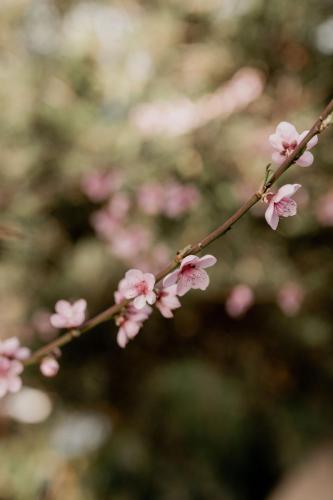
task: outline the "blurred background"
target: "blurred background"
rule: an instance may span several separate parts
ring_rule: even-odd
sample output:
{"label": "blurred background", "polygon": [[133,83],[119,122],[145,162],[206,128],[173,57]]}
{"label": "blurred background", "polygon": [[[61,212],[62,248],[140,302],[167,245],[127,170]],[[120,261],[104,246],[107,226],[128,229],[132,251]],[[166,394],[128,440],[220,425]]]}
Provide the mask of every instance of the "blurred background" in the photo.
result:
{"label": "blurred background", "polygon": [[[11,234],[4,234],[0,244],[0,338],[17,335],[25,345],[36,348],[59,335],[49,324],[49,315],[58,299],[87,298],[90,317],[110,305],[119,280],[130,266],[156,272],[185,245],[198,240],[232,213],[258,187],[271,154],[268,138],[280,120],[292,121],[300,132],[309,127],[333,93],[333,0],[104,0],[0,0],[0,224],[11,228]],[[333,500],[333,428],[332,246],[333,236],[332,131],[327,131],[314,151],[316,163],[308,169],[293,167],[281,182],[300,182],[304,188],[297,193],[299,216],[283,221],[275,233],[266,224],[261,203],[208,251],[218,257],[218,264],[210,270],[211,284],[207,292],[193,291],[185,296],[172,321],[155,312],[135,340],[123,351],[115,344],[116,326],[110,321],[64,348],[59,375],[51,380],[41,377],[37,366],[25,370],[23,391],[0,402],[0,500],[60,499],[81,500]]]}

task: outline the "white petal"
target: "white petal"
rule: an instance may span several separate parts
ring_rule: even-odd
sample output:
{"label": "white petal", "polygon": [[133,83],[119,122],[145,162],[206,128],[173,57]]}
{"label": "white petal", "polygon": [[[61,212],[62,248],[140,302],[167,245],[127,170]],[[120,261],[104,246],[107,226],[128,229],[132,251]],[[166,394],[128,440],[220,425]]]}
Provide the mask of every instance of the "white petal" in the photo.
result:
{"label": "white petal", "polygon": [[145,273],[144,275],[144,279],[148,285],[151,290],[154,288],[155,282],[156,281],[155,276],[151,273]]}
{"label": "white petal", "polygon": [[56,328],[64,328],[67,326],[67,322],[66,318],[64,318],[59,314],[53,314],[52,316],[51,314],[50,321],[51,325]]}
{"label": "white petal", "polygon": [[137,296],[133,302],[134,307],[139,310],[143,308],[146,304],[146,297],[143,295],[139,295],[138,298]]}
{"label": "white petal", "polygon": [[212,266],[216,264],[217,260],[216,257],[215,257],[211,255],[206,255],[200,258],[198,263],[200,268],[207,268]]}
{"label": "white petal", "polygon": [[180,296],[182,296],[186,294],[192,287],[192,279],[190,276],[186,275],[180,275],[180,277],[177,286],[177,294]]}
{"label": "white petal", "polygon": [[280,136],[282,140],[287,142],[290,143],[296,140],[297,142],[299,135],[295,127],[295,126],[288,122],[280,122],[278,126],[277,125],[276,133]]}
{"label": "white petal", "polygon": [[176,284],[177,280],[179,276],[180,270],[178,269],[174,271],[166,276],[163,281],[163,285],[166,289],[167,288],[175,284]]}
{"label": "white petal", "polygon": [[280,165],[281,165],[286,158],[287,157],[282,155],[278,152],[274,152],[272,155],[272,160],[275,164]]}
{"label": "white petal", "polygon": [[181,263],[180,269],[181,269],[186,265],[190,263],[196,264],[195,263],[200,259],[197,256],[193,255],[189,255],[183,259]]}
{"label": "white petal", "polygon": [[156,301],[156,294],[153,292],[149,292],[146,296],[146,301],[151,305],[155,303]]}
{"label": "white petal", "polygon": [[274,204],[275,203],[271,202],[266,210],[265,214],[265,218],[267,222],[273,230],[276,230],[277,227],[279,222],[279,217],[275,210]]}
{"label": "white petal", "polygon": [[280,187],[274,198],[274,202],[277,203],[284,198],[288,198],[293,196],[301,186],[300,184],[287,184],[281,187]]}
{"label": "white petal", "polygon": [[298,159],[296,162],[296,164],[302,167],[306,167],[311,166],[314,160],[313,154],[309,151],[305,151]]}

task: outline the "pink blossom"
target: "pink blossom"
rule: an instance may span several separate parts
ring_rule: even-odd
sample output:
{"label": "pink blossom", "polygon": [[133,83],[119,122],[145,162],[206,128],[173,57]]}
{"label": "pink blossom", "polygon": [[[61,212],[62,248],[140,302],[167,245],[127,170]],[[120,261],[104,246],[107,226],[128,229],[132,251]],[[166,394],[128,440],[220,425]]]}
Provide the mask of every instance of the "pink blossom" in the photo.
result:
{"label": "pink blossom", "polygon": [[317,218],[321,225],[326,226],[333,226],[333,190],[331,190],[319,199],[316,208],[316,214]]}
{"label": "pink blossom", "polygon": [[200,196],[199,192],[195,186],[187,185],[183,185],[177,182],[173,182],[166,185],[165,190],[165,198],[163,211],[166,216],[170,218],[176,218],[181,216],[196,206],[200,200]]}
{"label": "pink blossom", "polygon": [[40,370],[43,375],[47,377],[51,377],[56,376],[59,370],[59,364],[57,360],[52,356],[48,356],[44,358],[43,358],[40,364]]}
{"label": "pink blossom", "polygon": [[247,285],[243,284],[239,284],[232,289],[227,299],[225,307],[228,314],[233,317],[237,317],[243,315],[250,308],[254,301],[254,295],[252,289]]}
{"label": "pink blossom", "polygon": [[149,215],[155,215],[161,213],[163,208],[164,198],[164,189],[162,185],[156,182],[149,182],[141,186],[138,192],[137,199],[138,204],[141,210],[145,213]]}
{"label": "pink blossom", "polygon": [[119,172],[114,171],[108,172],[99,171],[91,172],[84,176],[81,185],[82,191],[86,194],[89,199],[94,202],[98,202],[106,200],[110,194],[119,188],[121,184],[121,176]]}
{"label": "pink blossom", "polygon": [[282,311],[288,316],[295,316],[299,311],[301,306],[304,299],[304,291],[302,287],[298,284],[294,282],[286,282],[279,291],[277,298],[277,302]]}
{"label": "pink blossom", "polygon": [[169,318],[173,317],[173,310],[182,306],[177,296],[177,286],[176,284],[166,288],[162,288],[158,290],[157,295],[156,306],[165,318]]}
{"label": "pink blossom", "polygon": [[153,274],[149,273],[144,273],[141,271],[136,269],[132,269],[127,271],[125,275],[124,290],[124,295],[126,299],[134,299],[133,304],[136,309],[141,309],[147,304],[145,303],[151,304],[155,303],[156,299],[156,295],[154,291],[155,282],[155,278]]}
{"label": "pink blossom", "polygon": [[295,201],[291,198],[301,186],[300,184],[287,184],[278,189],[276,194],[271,193],[267,193],[264,198],[264,200],[268,205],[265,214],[266,221],[270,225],[273,230],[277,229],[280,217],[287,217],[296,215],[297,211],[297,205]]}
{"label": "pink blossom", "polygon": [[[281,122],[277,127],[275,133],[269,136],[269,141],[274,150],[275,150],[272,155],[272,160],[278,165],[282,164],[285,159],[291,155],[307,134],[308,130],[305,131],[299,134],[296,129],[291,123],[285,122]],[[314,136],[308,143],[306,147],[306,151],[296,160],[296,164],[303,167],[310,166],[313,162],[314,158],[312,154],[309,150],[313,148],[318,142],[318,137]]]}
{"label": "pink blossom", "polygon": [[116,238],[121,223],[122,223],[128,212],[130,207],[130,202],[128,196],[123,193],[116,193],[105,207],[92,214],[91,219],[91,223],[98,235],[106,240],[111,242]]}
{"label": "pink blossom", "polygon": [[209,284],[209,277],[207,273],[204,269],[213,266],[218,261],[213,255],[206,255],[200,258],[194,255],[189,255],[183,259],[179,268],[165,277],[162,285],[167,288],[177,283],[177,295],[182,296],[186,294],[191,288],[205,290]]}
{"label": "pink blossom", "polygon": [[23,365],[21,361],[27,359],[30,354],[30,350],[28,348],[20,346],[19,340],[15,337],[12,337],[0,342],[0,397],[5,396],[9,392],[15,392],[19,391],[22,385],[22,382],[19,376],[23,371]]}
{"label": "pink blossom", "polygon": [[56,337],[57,333],[57,329],[51,325],[50,320],[51,314],[46,310],[41,309],[35,312],[32,318],[32,325],[39,335],[41,339],[45,341],[49,341]]}
{"label": "pink blossom", "polygon": [[[144,321],[148,318],[152,311],[152,308],[146,305],[141,309],[139,310],[130,303],[124,309],[120,315],[116,318],[116,323],[119,328],[117,335],[117,342],[119,346],[123,348],[127,345],[128,341],[136,336],[141,328]],[[118,289],[115,293],[115,302],[118,304],[122,302],[125,298],[124,294],[127,289],[127,280],[124,278],[119,282]]]}
{"label": "pink blossom", "polygon": [[126,228],[119,228],[114,235],[110,247],[111,251],[119,258],[126,261],[130,261],[138,256],[142,252],[148,249],[151,241],[151,234],[148,229],[140,225],[133,225]]}
{"label": "pink blossom", "polygon": [[51,316],[50,321],[52,325],[56,328],[72,328],[80,326],[84,322],[87,303],[85,299],[80,299],[72,304],[65,300],[60,300],[56,303],[55,308],[56,313]]}
{"label": "pink blossom", "polygon": [[12,359],[20,360],[20,361],[24,360],[28,358],[30,354],[30,350],[26,347],[21,347],[18,337],[11,337],[0,342],[0,355]]}

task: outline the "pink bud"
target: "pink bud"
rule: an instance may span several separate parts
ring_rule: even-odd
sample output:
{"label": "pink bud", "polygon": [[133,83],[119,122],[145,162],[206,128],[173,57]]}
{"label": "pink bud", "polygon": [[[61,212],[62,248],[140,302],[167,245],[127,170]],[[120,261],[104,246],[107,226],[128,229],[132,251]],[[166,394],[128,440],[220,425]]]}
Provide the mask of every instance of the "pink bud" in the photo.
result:
{"label": "pink bud", "polygon": [[52,356],[48,356],[44,358],[43,358],[40,365],[40,370],[43,375],[47,377],[53,377],[58,374],[59,368],[59,364],[57,360],[53,357]]}

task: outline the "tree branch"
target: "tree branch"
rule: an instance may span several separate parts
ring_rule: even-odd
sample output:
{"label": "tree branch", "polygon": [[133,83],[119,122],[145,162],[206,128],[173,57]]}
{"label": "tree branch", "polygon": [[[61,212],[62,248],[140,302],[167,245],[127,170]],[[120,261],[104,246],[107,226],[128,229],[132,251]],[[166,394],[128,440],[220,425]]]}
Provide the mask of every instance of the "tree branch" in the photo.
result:
{"label": "tree branch", "polygon": [[[307,134],[290,156],[286,157],[285,161],[281,164],[270,178],[264,182],[259,190],[255,193],[232,215],[222,224],[199,241],[197,243],[188,245],[182,250],[178,252],[175,259],[165,268],[156,275],[156,282],[160,282],[164,277],[177,268],[182,259],[188,255],[193,254],[197,254],[224,234],[245,214],[260,200],[265,192],[290,168],[304,151],[309,141],[315,136],[323,132],[332,123],[333,103],[332,99],[315,122]],[[44,356],[65,345],[82,334],[88,332],[96,326],[110,319],[122,310],[130,301],[126,299],[119,304],[114,304],[91,319],[85,322],[81,328],[68,331],[50,343],[35,351],[25,362],[25,364],[32,364],[36,362]]]}

